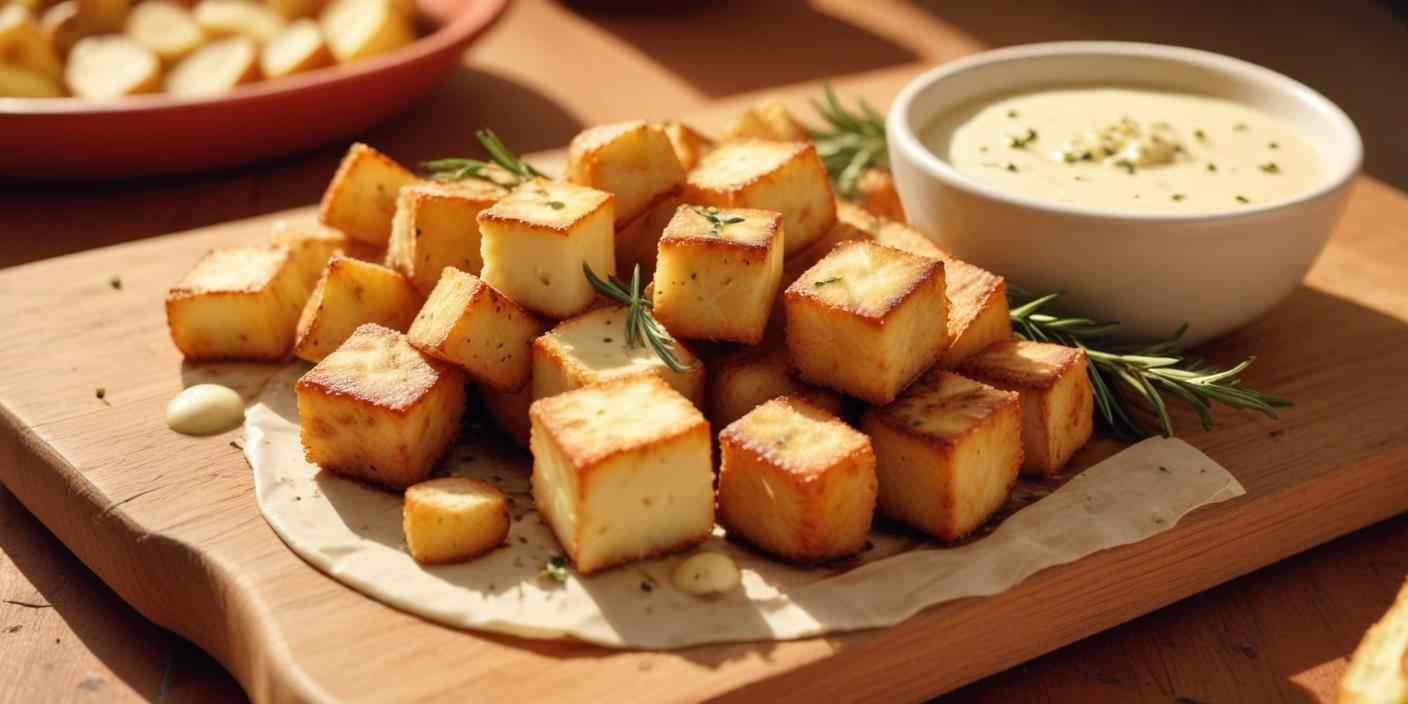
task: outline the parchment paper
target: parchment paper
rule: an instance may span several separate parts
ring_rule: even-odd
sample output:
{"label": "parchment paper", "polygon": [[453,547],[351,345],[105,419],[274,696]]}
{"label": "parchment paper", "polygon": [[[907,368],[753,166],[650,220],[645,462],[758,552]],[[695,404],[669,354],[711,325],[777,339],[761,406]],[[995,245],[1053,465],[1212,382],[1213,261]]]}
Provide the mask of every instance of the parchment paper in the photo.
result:
{"label": "parchment paper", "polygon": [[876,528],[868,551],[847,562],[806,569],[780,564],[724,539],[720,530],[700,548],[731,554],[743,571],[743,588],[719,597],[700,599],[675,590],[670,577],[683,555],[634,564],[582,579],[573,573],[564,585],[543,576],[542,567],[560,548],[532,508],[528,481],[531,457],[467,438],[445,461],[445,470],[494,483],[509,496],[514,517],[508,544],[485,557],[460,565],[421,567],[407,553],[401,527],[402,497],[321,471],[303,459],[293,383],[308,367],[294,364],[273,378],[247,415],[245,453],[253,469],[259,508],[274,530],[297,554],[330,576],[373,598],[441,624],[535,638],[572,637],[609,647],[674,648],[712,642],[785,639],[896,624],[924,608],[954,599],[1000,593],[1045,567],[1067,563],[1103,549],[1140,541],[1169,529],[1194,508],[1242,495],[1245,490],[1227,471],[1188,444],[1175,439],[1148,439],[1082,472],[1048,495],[1050,485],[1020,483],[1010,507],[1018,509],[982,536],[956,547],[941,547],[901,532]]}

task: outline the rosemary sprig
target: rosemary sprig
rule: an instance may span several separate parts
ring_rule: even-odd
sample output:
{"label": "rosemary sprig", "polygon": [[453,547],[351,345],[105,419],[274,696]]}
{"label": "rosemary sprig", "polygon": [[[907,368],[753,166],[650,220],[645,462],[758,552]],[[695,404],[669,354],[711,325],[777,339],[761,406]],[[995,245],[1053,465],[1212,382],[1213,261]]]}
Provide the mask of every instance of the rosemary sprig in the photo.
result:
{"label": "rosemary sprig", "polygon": [[721,237],[725,226],[744,222],[745,218],[734,215],[727,215],[714,206],[692,206],[693,210],[710,223],[711,229],[708,234],[717,237]]}
{"label": "rosemary sprig", "polygon": [[835,189],[841,197],[852,198],[857,195],[857,183],[867,168],[889,168],[884,118],[864,100],[858,101],[859,115],[842,105],[828,82],[824,87],[824,99],[820,101],[813,99],[811,103],[827,124],[826,129],[810,130],[817,152],[831,177]]}
{"label": "rosemary sprig", "polygon": [[629,287],[614,276],[605,281],[601,280],[584,261],[583,268],[585,276],[598,293],[628,308],[625,336],[627,349],[648,345],[669,368],[676,372],[688,372],[692,367],[683,363],[674,354],[674,340],[664,328],[655,320],[651,311],[652,304],[642,293],[640,266],[636,265]]}
{"label": "rosemary sprig", "polygon": [[463,158],[447,158],[423,162],[422,167],[429,171],[431,178],[441,181],[456,181],[471,178],[478,178],[506,187],[512,187],[536,177],[547,176],[507,148],[496,134],[488,128],[480,128],[476,133],[476,138],[489,154],[492,161]]}
{"label": "rosemary sprig", "polygon": [[[1048,314],[1041,311],[1061,296],[1057,293],[1036,296],[1009,285],[1010,315],[1015,334],[1025,339],[1085,349],[1088,360],[1088,372],[1094,393],[1097,417],[1115,435],[1138,439],[1156,432],[1167,437],[1175,434],[1164,394],[1187,403],[1197,413],[1205,430],[1212,426],[1212,403],[1257,411],[1276,419],[1276,408],[1291,406],[1292,402],[1242,387],[1240,375],[1255,361],[1254,356],[1223,370],[1195,358],[1186,357],[1177,352],[1174,345],[1186,330],[1186,325],[1166,340],[1122,345],[1111,340],[1119,323]],[[1158,425],[1152,433],[1140,413],[1155,416]]]}

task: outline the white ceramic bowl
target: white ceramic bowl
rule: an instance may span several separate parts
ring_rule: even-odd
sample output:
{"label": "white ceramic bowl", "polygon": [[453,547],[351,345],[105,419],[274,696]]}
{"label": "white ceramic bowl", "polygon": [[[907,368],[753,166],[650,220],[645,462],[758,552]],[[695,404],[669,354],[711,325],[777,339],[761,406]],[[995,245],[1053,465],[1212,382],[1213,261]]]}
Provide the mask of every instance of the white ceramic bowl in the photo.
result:
{"label": "white ceramic bowl", "polygon": [[[1260,316],[1294,290],[1324,246],[1342,212],[1362,159],[1362,144],[1355,126],[1339,108],[1306,86],[1276,72],[1227,56],[1184,48],[1124,42],[1067,42],[1020,46],[986,52],[940,66],[909,82],[895,100],[886,119],[891,165],[908,219],[952,253],[1005,276],[1013,283],[1038,292],[1064,291],[1063,309],[1119,323],[1125,336],[1163,337],[1187,322],[1186,346],[1222,335]],[[1022,90],[1073,84],[1119,84],[1213,96],[1237,101],[1274,116],[1305,137],[1323,160],[1326,174],[1321,186],[1289,201],[1217,214],[1125,214],[1054,205],[995,189],[964,176],[921,144],[918,134],[936,115],[978,98]]]}

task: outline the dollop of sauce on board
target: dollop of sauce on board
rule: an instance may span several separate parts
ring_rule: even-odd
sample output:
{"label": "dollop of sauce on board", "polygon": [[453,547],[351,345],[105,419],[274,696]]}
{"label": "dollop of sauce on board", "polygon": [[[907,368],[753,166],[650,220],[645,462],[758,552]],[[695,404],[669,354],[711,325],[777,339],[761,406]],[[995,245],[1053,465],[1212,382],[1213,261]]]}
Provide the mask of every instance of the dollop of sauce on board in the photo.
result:
{"label": "dollop of sauce on board", "polygon": [[735,588],[741,583],[741,574],[735,562],[727,555],[715,552],[704,551],[687,558],[676,569],[672,578],[676,587],[683,592],[698,596],[704,596],[726,592]]}
{"label": "dollop of sauce on board", "polygon": [[209,435],[233,429],[242,423],[244,418],[244,401],[237,392],[227,387],[215,384],[198,384],[185,389],[167,404],[165,419],[168,427],[174,431],[189,435]]}
{"label": "dollop of sauce on board", "polygon": [[1120,87],[1089,87],[1045,90],[1000,96],[971,103],[937,117],[921,133],[926,146],[966,176],[1004,191],[1055,204],[1100,210],[1157,213],[1207,214],[1283,202],[1313,189],[1323,181],[1326,172],[1313,147],[1299,134],[1276,119],[1249,106],[1209,96]]}

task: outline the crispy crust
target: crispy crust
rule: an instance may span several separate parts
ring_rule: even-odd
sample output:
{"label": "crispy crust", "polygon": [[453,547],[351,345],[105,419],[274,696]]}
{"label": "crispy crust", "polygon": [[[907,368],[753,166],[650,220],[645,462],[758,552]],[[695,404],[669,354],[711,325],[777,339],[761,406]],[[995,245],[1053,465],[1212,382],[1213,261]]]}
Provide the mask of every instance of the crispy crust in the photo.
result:
{"label": "crispy crust", "polygon": [[770,152],[782,153],[777,147],[784,144],[790,147],[791,151],[784,157],[778,159],[776,165],[766,170],[755,170],[750,177],[723,185],[704,185],[696,182],[693,172],[687,179],[684,188],[685,200],[689,201],[693,198],[707,199],[696,202],[712,202],[710,194],[715,194],[731,201],[735,195],[765,180],[775,171],[808,151],[819,162],[814,146],[809,142],[781,143],[755,139],[743,139],[729,142],[720,146],[701,158],[694,172],[703,172],[713,166],[712,162],[731,156],[730,150],[745,150],[751,147],[766,149]]}
{"label": "crispy crust", "polygon": [[[709,422],[689,400],[658,375],[649,373],[629,376],[588,385],[576,390],[534,401],[529,409],[530,418],[549,434],[551,442],[563,451],[573,469],[581,476],[619,455],[651,449],[694,432],[701,432],[707,437],[709,433]],[[551,415],[557,407],[572,403],[574,395],[584,392],[609,392],[615,389],[634,384],[648,384],[654,386],[650,393],[677,397],[671,401],[688,405],[687,418],[672,425],[661,425],[650,437],[604,447],[597,443],[586,444],[566,442],[560,428]],[[579,483],[579,489],[586,483]]]}
{"label": "crispy crust", "polygon": [[[539,184],[544,179],[536,179],[518,186],[514,190],[491,206],[479,212],[476,219],[481,225],[487,222],[508,225],[517,225],[538,231],[566,236],[571,232],[575,225],[595,215],[605,208],[614,204],[614,195],[603,191],[597,191],[602,196],[592,208],[583,212],[571,222],[560,224],[547,224],[527,218],[509,215],[496,211],[498,207],[513,198],[519,190]],[[589,187],[576,184],[556,183],[559,187],[569,185],[575,188],[594,190]]]}
{"label": "crispy crust", "polygon": [[714,148],[715,141],[680,121],[669,121],[662,126],[673,147],[680,162],[686,171],[692,170],[706,154]]}
{"label": "crispy crust", "polygon": [[[435,379],[431,384],[408,390],[413,393],[404,396],[408,403],[389,404],[383,399],[369,395],[356,386],[356,379],[346,379],[327,370],[323,362],[317,364],[297,381],[295,387],[298,392],[316,393],[324,396],[349,400],[368,408],[373,408],[402,418],[421,405],[442,385],[452,383],[462,386],[467,382],[459,368],[428,356],[416,350],[422,362],[428,366]],[[358,327],[349,340],[361,336],[374,336],[381,339],[390,339],[394,342],[403,334],[373,323],[367,323]],[[332,358],[336,352],[324,359]]]}
{"label": "crispy crust", "polygon": [[[914,414],[906,414],[904,408],[896,408],[904,402],[937,389],[944,376],[959,377],[952,372],[939,371],[935,374],[927,375],[912,385],[891,405],[868,408],[863,415],[863,426],[872,423],[882,424],[894,432],[925,443],[935,448],[949,452],[984,426],[982,422],[975,422],[959,434],[941,435],[920,430],[905,417],[913,418]],[[1020,395],[1014,391],[1000,389],[979,383],[979,388],[957,395],[941,399],[935,405],[927,405],[920,411],[924,414],[937,414],[954,407],[961,407],[981,401],[988,412],[985,419],[997,414],[1010,411],[1020,414]]]}
{"label": "crispy crust", "polygon": [[816,416],[824,417],[827,426],[851,439],[852,443],[850,449],[836,461],[821,467],[799,464],[789,457],[780,455],[752,441],[741,424],[749,414],[720,431],[718,439],[721,448],[726,445],[748,455],[755,461],[785,470],[792,483],[799,487],[815,483],[821,479],[826,470],[866,452],[873,454],[868,438],[826,410],[798,396],[783,396],[771,400],[760,406],[782,405],[800,414],[819,420]]}
{"label": "crispy crust", "polygon": [[[930,285],[933,280],[944,275],[946,265],[940,260],[930,259],[865,240],[849,240],[837,244],[834,249],[795,280],[782,294],[788,304],[810,302],[825,309],[846,314],[875,325],[882,325],[890,314],[926,285]],[[884,308],[871,312],[858,310],[853,306],[838,306],[828,301],[819,293],[812,282],[814,269],[820,267],[823,263],[847,249],[857,247],[873,248],[900,256],[922,265],[919,275],[912,278],[907,287],[897,291],[885,302]]]}
{"label": "crispy crust", "polygon": [[[293,254],[291,248],[282,244],[275,244],[265,248],[226,248],[209,250],[176,285],[169,289],[166,300],[171,301],[200,296],[260,293],[265,290],[284,269],[293,263]],[[241,251],[242,250],[261,252],[283,252],[277,265],[267,270],[265,276],[260,280],[251,282],[243,288],[225,289],[207,289],[190,280],[200,271],[200,266],[208,260],[225,252]]]}
{"label": "crispy crust", "polygon": [[693,247],[733,251],[744,250],[765,256],[772,247],[777,246],[782,235],[782,215],[774,211],[744,208],[733,208],[719,211],[727,215],[736,215],[753,220],[767,220],[769,236],[763,241],[741,241],[710,234],[708,230],[696,231],[695,226],[703,216],[691,215],[694,206],[682,203],[662,232],[659,242],[660,248],[674,248]]}
{"label": "crispy crust", "polygon": [[404,173],[407,178],[414,179],[414,175],[394,160],[366,144],[358,142],[352,145],[342,160],[320,202],[319,211],[319,219],[321,223],[330,226],[336,199],[341,192],[341,187],[351,170],[363,159],[371,159],[381,162],[384,166]]}
{"label": "crispy crust", "polygon": [[[966,376],[1009,390],[1027,389],[1048,391],[1061,379],[1075,368],[1086,364],[1085,350],[1058,345],[1014,339],[996,343],[968,359],[960,365],[959,372]],[[1053,354],[1053,360],[1057,365],[1055,370],[1043,370],[1039,373],[1015,369],[1005,362],[1005,356],[1009,351],[1019,347],[1038,347]],[[1054,360],[1059,353],[1060,360]]]}
{"label": "crispy crust", "polygon": [[[531,316],[515,303],[495,291],[478,277],[468,273],[455,270],[456,274],[449,274],[457,278],[468,277],[469,293],[463,304],[459,309],[455,320],[447,325],[438,326],[440,334],[434,339],[426,338],[423,345],[411,344],[427,354],[447,362],[452,362],[452,360],[444,359],[437,354],[443,347],[451,332],[465,312],[473,308],[480,298],[486,295],[493,297],[497,294],[499,298],[511,305],[526,316]],[[446,278],[446,274],[442,273],[442,281]],[[495,299],[495,303],[501,302]]]}

